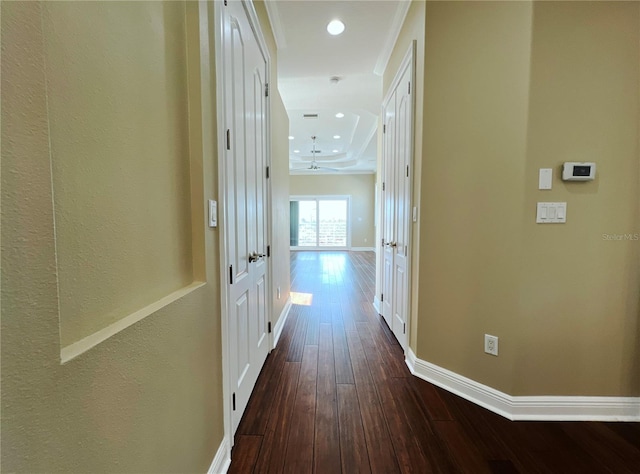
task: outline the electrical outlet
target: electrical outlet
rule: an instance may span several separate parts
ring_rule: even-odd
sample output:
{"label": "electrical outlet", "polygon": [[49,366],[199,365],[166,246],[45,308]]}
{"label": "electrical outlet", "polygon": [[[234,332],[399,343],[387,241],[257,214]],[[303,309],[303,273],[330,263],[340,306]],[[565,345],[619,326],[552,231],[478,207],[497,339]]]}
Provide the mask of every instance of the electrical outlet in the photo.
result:
{"label": "electrical outlet", "polygon": [[498,337],[486,334],[485,333],[484,340],[484,352],[491,355],[498,356]]}

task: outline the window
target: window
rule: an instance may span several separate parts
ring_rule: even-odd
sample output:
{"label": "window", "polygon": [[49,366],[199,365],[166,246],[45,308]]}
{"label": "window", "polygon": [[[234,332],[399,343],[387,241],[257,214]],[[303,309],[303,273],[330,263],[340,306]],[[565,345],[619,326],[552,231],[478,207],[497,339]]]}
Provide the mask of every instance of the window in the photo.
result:
{"label": "window", "polygon": [[348,219],[349,203],[349,196],[304,197],[292,197],[290,201],[290,246],[295,249],[324,249],[348,248],[350,243]]}

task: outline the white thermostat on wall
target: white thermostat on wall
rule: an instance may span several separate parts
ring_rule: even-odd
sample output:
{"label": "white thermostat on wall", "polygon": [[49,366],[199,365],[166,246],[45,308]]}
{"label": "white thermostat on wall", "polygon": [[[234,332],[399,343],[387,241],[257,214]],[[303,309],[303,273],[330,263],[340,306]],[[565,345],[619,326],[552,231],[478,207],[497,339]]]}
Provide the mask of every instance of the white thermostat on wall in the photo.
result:
{"label": "white thermostat on wall", "polygon": [[592,162],[564,162],[562,177],[563,181],[586,181],[595,180],[596,164]]}

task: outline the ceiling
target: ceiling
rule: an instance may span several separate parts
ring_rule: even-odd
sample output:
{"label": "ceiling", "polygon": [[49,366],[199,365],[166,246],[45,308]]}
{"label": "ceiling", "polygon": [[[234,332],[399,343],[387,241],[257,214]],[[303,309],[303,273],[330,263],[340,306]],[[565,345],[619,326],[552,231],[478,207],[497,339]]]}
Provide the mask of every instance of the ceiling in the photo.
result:
{"label": "ceiling", "polygon": [[[291,174],[332,173],[370,173],[376,170],[377,144],[376,132],[382,99],[382,75],[410,4],[410,0],[344,0],[340,1],[308,0],[266,0],[266,6],[278,48],[278,74],[279,90],[290,119],[289,157]],[[342,35],[332,36],[326,30],[327,24],[334,19],[340,19],[346,27]],[[314,155],[320,170],[310,170]],[[316,154],[312,153],[312,136],[316,136]],[[304,115],[317,115],[317,118],[305,118]],[[345,114],[341,119],[336,117],[337,113]]]}

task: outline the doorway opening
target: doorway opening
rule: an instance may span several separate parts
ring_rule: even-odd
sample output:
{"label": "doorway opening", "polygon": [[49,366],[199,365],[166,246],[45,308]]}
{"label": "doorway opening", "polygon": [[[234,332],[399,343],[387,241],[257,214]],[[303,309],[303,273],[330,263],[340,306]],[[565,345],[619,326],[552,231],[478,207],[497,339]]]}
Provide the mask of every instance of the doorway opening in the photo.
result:
{"label": "doorway opening", "polygon": [[349,196],[290,196],[290,246],[292,250],[343,250],[350,248],[350,228],[349,224],[350,202]]}

